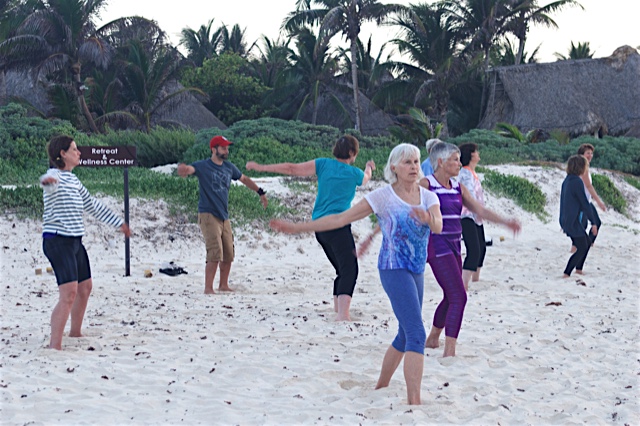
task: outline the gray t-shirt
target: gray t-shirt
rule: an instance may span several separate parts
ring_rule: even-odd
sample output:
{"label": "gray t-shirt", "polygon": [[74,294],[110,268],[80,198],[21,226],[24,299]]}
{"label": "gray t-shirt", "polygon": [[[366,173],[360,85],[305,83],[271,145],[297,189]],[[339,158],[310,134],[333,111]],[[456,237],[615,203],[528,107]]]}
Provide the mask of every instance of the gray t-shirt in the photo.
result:
{"label": "gray t-shirt", "polygon": [[231,180],[238,180],[243,174],[235,165],[228,161],[224,161],[222,165],[217,165],[211,159],[207,159],[191,163],[195,170],[195,174],[199,182],[199,192],[198,213],[209,213],[222,220],[226,220],[229,218],[228,211],[228,199]]}

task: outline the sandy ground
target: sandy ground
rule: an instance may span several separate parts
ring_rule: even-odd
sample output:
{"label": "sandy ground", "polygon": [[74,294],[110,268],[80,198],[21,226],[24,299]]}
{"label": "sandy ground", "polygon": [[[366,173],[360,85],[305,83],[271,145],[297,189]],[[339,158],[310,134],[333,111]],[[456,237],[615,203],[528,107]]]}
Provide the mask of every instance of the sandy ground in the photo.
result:
{"label": "sandy ground", "polygon": [[[360,274],[352,306],[353,323],[335,323],[331,293],[334,272],[312,235],[292,236],[275,235],[257,226],[236,230],[236,254],[230,282],[235,294],[203,295],[204,245],[197,225],[171,222],[164,203],[131,200],[131,276],[124,277],[124,245],[120,234],[87,216],[84,242],[92,262],[94,289],[85,318],[84,338],[63,337],[63,351],[47,350],[50,313],[57,300],[56,278],[45,271],[48,263],[41,250],[40,222],[1,217],[2,263],[0,382],[2,425],[88,424],[111,425],[130,424],[315,425],[398,424],[443,425],[640,424],[639,270],[640,222],[639,192],[619,179],[616,183],[632,201],[628,218],[610,210],[601,214],[604,227],[585,265],[585,277],[560,278],[569,255],[570,240],[558,228],[558,203],[563,171],[553,168],[501,166],[495,170],[524,177],[540,186],[547,196],[547,221],[521,210],[508,200],[487,195],[488,207],[521,218],[524,231],[516,238],[500,227],[485,225],[492,240],[480,281],[472,284],[455,358],[442,358],[442,349],[426,349],[421,407],[408,406],[401,368],[386,389],[374,391],[383,354],[397,332],[397,324],[379,280],[376,264],[380,236],[360,263]],[[428,267],[425,277],[424,321],[428,328],[442,294]],[[292,193],[281,179],[256,179],[270,194],[301,205],[314,196]],[[189,274],[172,277],[158,273],[159,266],[173,260]],[[355,239],[363,239],[372,229],[369,219],[354,224]],[[121,202],[104,199],[115,211],[122,211]],[[146,269],[153,271],[153,277],[143,277]]]}

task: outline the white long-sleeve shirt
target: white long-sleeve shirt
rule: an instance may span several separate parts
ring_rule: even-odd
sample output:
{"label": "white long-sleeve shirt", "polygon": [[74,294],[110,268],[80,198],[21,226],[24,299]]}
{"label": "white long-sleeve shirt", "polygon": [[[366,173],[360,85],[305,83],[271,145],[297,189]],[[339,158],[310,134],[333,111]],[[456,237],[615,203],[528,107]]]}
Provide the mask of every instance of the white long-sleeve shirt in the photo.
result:
{"label": "white long-sleeve shirt", "polygon": [[122,226],[123,220],[112,212],[99,201],[93,198],[77,177],[71,172],[52,168],[44,175],[40,179],[41,184],[46,177],[54,177],[59,183],[50,185],[42,185],[44,190],[43,195],[44,204],[43,223],[43,233],[50,233],[72,237],[82,237],[85,231],[83,220],[83,212],[87,211],[101,221],[116,227]]}

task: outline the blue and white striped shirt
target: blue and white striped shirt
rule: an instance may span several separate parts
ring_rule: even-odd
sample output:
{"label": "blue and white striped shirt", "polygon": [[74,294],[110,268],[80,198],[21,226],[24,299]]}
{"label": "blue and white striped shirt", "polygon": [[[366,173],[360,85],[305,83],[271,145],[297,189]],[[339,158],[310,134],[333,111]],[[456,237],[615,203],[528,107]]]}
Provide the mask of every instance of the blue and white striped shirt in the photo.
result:
{"label": "blue and white striped shirt", "polygon": [[72,172],[52,168],[48,170],[47,174],[41,177],[41,182],[46,177],[53,177],[58,180],[58,184],[48,185],[43,185],[44,212],[43,217],[43,233],[51,233],[71,237],[82,237],[85,231],[83,220],[83,212],[87,211],[101,221],[116,227],[122,226],[123,220],[112,212],[99,201],[93,198],[77,177]]}

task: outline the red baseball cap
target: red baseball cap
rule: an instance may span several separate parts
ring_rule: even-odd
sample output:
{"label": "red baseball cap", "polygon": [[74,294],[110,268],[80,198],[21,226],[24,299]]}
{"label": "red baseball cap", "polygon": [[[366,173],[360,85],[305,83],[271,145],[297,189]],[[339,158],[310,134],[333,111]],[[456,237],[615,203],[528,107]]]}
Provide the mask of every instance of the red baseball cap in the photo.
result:
{"label": "red baseball cap", "polygon": [[233,143],[222,136],[218,135],[219,136],[214,136],[210,141],[210,148],[217,146],[225,147],[226,146],[232,145]]}

